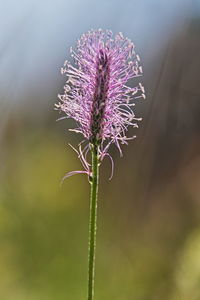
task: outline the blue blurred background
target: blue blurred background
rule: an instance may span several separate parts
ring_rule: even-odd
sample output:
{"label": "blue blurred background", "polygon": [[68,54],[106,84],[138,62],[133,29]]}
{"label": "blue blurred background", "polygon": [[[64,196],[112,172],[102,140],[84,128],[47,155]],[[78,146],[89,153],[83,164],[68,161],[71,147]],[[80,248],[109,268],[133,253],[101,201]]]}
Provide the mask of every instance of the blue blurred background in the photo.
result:
{"label": "blue blurred background", "polygon": [[150,0],[142,1],[128,0],[92,1],[68,0],[46,1],[0,0],[0,108],[0,286],[0,300],[86,300],[86,293],[89,187],[86,176],[75,176],[66,180],[60,189],[60,180],[66,172],[80,168],[80,163],[73,151],[67,145],[68,141],[75,146],[82,138],[67,131],[73,124],[71,120],[55,121],[59,116],[54,110],[57,94],[62,92],[65,78],[59,73],[65,59],[69,59],[69,47],[74,45],[79,35],[92,28],[110,29],[115,33],[120,31],[134,41],[137,52],[141,58],[144,72],[143,81],[148,99],[136,102],[136,113],[144,119],[136,133],[138,137],[123,148],[124,158],[120,158],[116,147],[111,149],[115,164],[114,178],[109,182],[110,162],[106,160],[101,169],[99,207],[95,300],[200,300],[200,292],[200,103],[199,71],[200,67],[200,2],[191,0]]}

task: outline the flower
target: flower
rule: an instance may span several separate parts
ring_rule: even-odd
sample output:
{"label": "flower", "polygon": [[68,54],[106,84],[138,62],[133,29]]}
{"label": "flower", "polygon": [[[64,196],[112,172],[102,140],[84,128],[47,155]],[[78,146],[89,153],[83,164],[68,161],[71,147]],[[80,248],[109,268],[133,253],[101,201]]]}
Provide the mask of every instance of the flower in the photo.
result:
{"label": "flower", "polygon": [[128,80],[142,75],[142,68],[139,63],[140,61],[139,57],[134,50],[134,44],[120,33],[114,36],[110,30],[104,31],[100,29],[98,30],[92,30],[82,36],[77,42],[75,50],[71,49],[71,55],[74,60],[74,65],[65,60],[64,66],[60,71],[67,76],[63,95],[58,95],[59,103],[55,105],[58,110],[62,111],[66,114],[65,118],[74,118],[78,127],[70,130],[80,133],[84,136],[84,140],[88,142],[84,150],[79,147],[79,156],[87,172],[89,172],[89,166],[85,157],[90,144],[99,144],[99,155],[101,161],[106,155],[109,156],[108,151],[109,146],[114,142],[122,155],[120,144],[126,144],[129,139],[135,138],[135,134],[133,137],[126,137],[128,126],[138,127],[137,122],[141,118],[136,118],[132,108],[134,105],[134,100],[141,97],[145,98],[144,89],[141,83],[134,87],[130,87],[126,85]]}

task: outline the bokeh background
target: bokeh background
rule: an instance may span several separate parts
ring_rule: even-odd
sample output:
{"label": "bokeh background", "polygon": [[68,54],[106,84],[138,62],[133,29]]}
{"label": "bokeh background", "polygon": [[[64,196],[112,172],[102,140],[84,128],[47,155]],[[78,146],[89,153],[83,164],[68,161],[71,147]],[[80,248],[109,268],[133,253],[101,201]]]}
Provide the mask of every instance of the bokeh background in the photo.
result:
{"label": "bokeh background", "polygon": [[200,83],[200,1],[186,0],[148,0],[144,1],[126,0],[103,0],[99,1],[85,0],[34,0],[0,1],[0,157],[0,300],[86,300],[87,250],[89,207],[89,187],[86,176],[81,175],[68,178],[60,189],[60,180],[66,172],[80,168],[80,162],[67,143],[76,145],[82,138],[66,130],[75,124],[70,120],[56,121],[58,114],[54,109],[58,93],[62,93],[65,78],[59,73],[65,59],[69,59],[69,47],[74,45],[80,35],[91,28],[111,29],[115,33],[120,31],[133,40],[141,58],[144,72],[142,81],[145,86],[147,99],[136,102],[136,114],[144,119],[136,133],[138,137],[123,148],[124,157],[120,158],[116,147],[111,149],[115,164],[114,178],[110,181],[110,161],[105,160],[101,170],[99,205],[95,300],[200,300]]}

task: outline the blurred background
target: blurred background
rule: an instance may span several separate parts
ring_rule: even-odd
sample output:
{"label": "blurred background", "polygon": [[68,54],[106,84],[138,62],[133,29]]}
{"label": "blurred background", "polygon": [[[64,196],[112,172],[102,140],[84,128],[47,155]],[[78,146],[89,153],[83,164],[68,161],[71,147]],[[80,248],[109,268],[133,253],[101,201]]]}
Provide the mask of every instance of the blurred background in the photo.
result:
{"label": "blurred background", "polygon": [[96,1],[64,0],[50,1],[0,0],[0,109],[0,296],[0,300],[86,300],[87,251],[89,206],[89,187],[86,176],[75,176],[66,180],[61,189],[59,183],[65,173],[80,168],[80,162],[67,143],[77,145],[81,137],[67,130],[74,125],[71,120],[56,121],[58,114],[54,109],[58,93],[62,93],[65,78],[59,73],[65,59],[69,59],[69,47],[74,45],[81,34],[91,28],[111,29],[115,33],[120,31],[133,40],[143,65],[144,74],[142,81],[146,89],[147,100],[139,100],[136,104],[136,114],[144,119],[136,133],[138,137],[123,148],[123,158],[119,157],[118,151],[114,146],[111,150],[115,163],[114,178],[109,182],[110,162],[105,159],[101,171],[99,205],[95,300],[200,300],[200,294],[200,97],[200,1],[186,0],[161,1],[157,0],[136,1],[132,0],[106,0]]}

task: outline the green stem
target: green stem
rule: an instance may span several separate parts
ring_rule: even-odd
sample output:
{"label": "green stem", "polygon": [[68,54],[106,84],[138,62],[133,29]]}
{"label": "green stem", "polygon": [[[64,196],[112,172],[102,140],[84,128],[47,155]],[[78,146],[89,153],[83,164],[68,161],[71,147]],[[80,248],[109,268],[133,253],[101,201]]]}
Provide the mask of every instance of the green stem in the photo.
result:
{"label": "green stem", "polygon": [[94,144],[92,147],[91,151],[92,155],[92,176],[90,182],[91,186],[90,199],[90,215],[89,236],[88,257],[88,295],[87,300],[93,300],[94,290],[94,286],[95,264],[95,259],[96,241],[97,219],[97,199],[98,187],[99,171],[98,150],[98,145]]}

